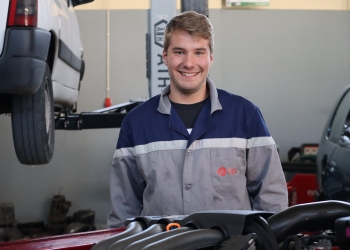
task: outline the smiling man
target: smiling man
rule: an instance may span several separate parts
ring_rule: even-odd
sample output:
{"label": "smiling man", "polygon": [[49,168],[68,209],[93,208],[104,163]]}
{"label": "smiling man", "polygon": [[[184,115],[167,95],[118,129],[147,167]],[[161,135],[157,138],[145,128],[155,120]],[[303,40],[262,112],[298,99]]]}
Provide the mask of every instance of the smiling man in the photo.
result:
{"label": "smiling man", "polygon": [[275,144],[267,129],[259,109],[249,101],[241,97],[216,88],[213,82],[207,77],[213,61],[213,31],[211,23],[206,16],[193,12],[184,12],[171,20],[166,27],[163,56],[163,62],[167,65],[170,77],[170,83],[161,93],[129,112],[123,121],[111,169],[111,184],[110,189],[112,210],[108,218],[108,226],[113,227],[121,227],[126,219],[141,215],[186,215],[205,210],[260,210],[277,212],[287,208],[287,191],[285,179]]}
{"label": "smiling man", "polygon": [[208,96],[206,84],[206,79],[208,75],[210,67],[213,62],[213,55],[207,39],[191,35],[186,31],[178,30],[168,31],[169,36],[168,41],[166,37],[165,48],[163,54],[163,62],[167,65],[170,77],[170,88],[169,99],[177,103],[190,104],[202,101]]}

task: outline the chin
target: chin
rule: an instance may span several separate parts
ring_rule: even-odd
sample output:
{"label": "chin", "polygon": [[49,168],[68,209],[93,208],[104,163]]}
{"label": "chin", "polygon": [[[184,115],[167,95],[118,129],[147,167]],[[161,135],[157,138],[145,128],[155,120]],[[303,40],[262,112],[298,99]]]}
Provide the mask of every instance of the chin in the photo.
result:
{"label": "chin", "polygon": [[197,87],[189,87],[185,88],[182,88],[182,92],[185,94],[190,94],[195,93],[200,89]]}

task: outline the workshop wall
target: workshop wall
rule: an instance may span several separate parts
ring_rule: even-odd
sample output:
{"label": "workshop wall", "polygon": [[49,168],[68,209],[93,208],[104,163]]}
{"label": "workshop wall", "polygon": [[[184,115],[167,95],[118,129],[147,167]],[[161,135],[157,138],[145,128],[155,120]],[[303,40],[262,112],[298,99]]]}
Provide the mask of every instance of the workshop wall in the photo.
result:
{"label": "workshop wall", "polygon": [[[350,0],[295,0],[292,1],[288,0],[270,0],[268,6],[257,7],[259,6],[249,7],[236,6],[232,8],[239,9],[254,9],[269,10],[273,9],[296,10],[349,10],[350,4]],[[149,9],[151,4],[149,3],[152,1],[138,0],[94,0],[94,2],[78,6],[74,9],[80,10],[84,10],[111,9],[129,9]],[[226,0],[207,0],[209,9],[220,9],[224,6],[226,6]],[[181,9],[181,0],[176,0],[177,9]]]}
{"label": "workshop wall", "polygon": [[[294,146],[299,146],[303,143],[318,143],[327,118],[341,91],[350,81],[350,11],[273,10],[232,10],[210,9],[209,14],[215,29],[215,47],[214,64],[209,75],[219,87],[247,98],[260,107],[270,131],[279,147],[282,160],[287,160],[287,151]],[[17,162],[13,146],[10,117],[0,115],[0,174],[0,202],[13,202],[15,206],[16,218],[18,222],[40,221],[45,219],[48,214],[51,197],[59,192],[73,203],[70,209],[70,214],[81,209],[91,209],[96,211],[96,222],[104,225],[109,209],[109,169],[120,129],[110,129],[75,131],[56,131],[55,153],[51,163],[44,166],[24,166]],[[147,10],[111,10],[111,90],[110,94],[114,104],[125,102],[132,98],[148,97],[145,55],[145,35],[147,31]],[[78,112],[95,110],[103,107],[105,95],[106,73],[106,10],[81,10],[76,12],[80,23],[86,66],[86,72],[82,84],[78,105]]]}

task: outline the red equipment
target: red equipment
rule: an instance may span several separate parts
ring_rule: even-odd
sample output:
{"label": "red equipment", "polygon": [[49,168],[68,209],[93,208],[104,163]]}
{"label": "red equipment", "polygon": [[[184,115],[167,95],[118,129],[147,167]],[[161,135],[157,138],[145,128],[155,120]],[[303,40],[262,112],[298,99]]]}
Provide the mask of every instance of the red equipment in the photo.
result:
{"label": "red equipment", "polygon": [[64,250],[90,250],[93,245],[98,242],[113,235],[123,232],[125,229],[125,227],[121,228],[101,230],[83,233],[72,234],[55,236],[39,238],[35,239],[23,240],[12,241],[4,243],[0,243],[0,250],[16,250],[20,249],[33,250]]}
{"label": "red equipment", "polygon": [[299,204],[314,202],[314,193],[316,192],[317,188],[316,175],[314,174],[297,174],[287,183],[289,202],[289,206],[293,206]]}

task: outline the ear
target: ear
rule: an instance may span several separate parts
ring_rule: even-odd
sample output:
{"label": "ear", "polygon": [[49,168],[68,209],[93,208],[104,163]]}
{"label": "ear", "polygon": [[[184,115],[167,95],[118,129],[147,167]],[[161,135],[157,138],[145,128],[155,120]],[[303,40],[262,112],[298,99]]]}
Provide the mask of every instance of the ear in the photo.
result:
{"label": "ear", "polygon": [[210,53],[210,66],[212,66],[213,62],[213,57],[214,57],[213,53]]}
{"label": "ear", "polygon": [[168,65],[168,60],[167,53],[164,49],[162,53],[162,58],[163,62],[167,67]]}

